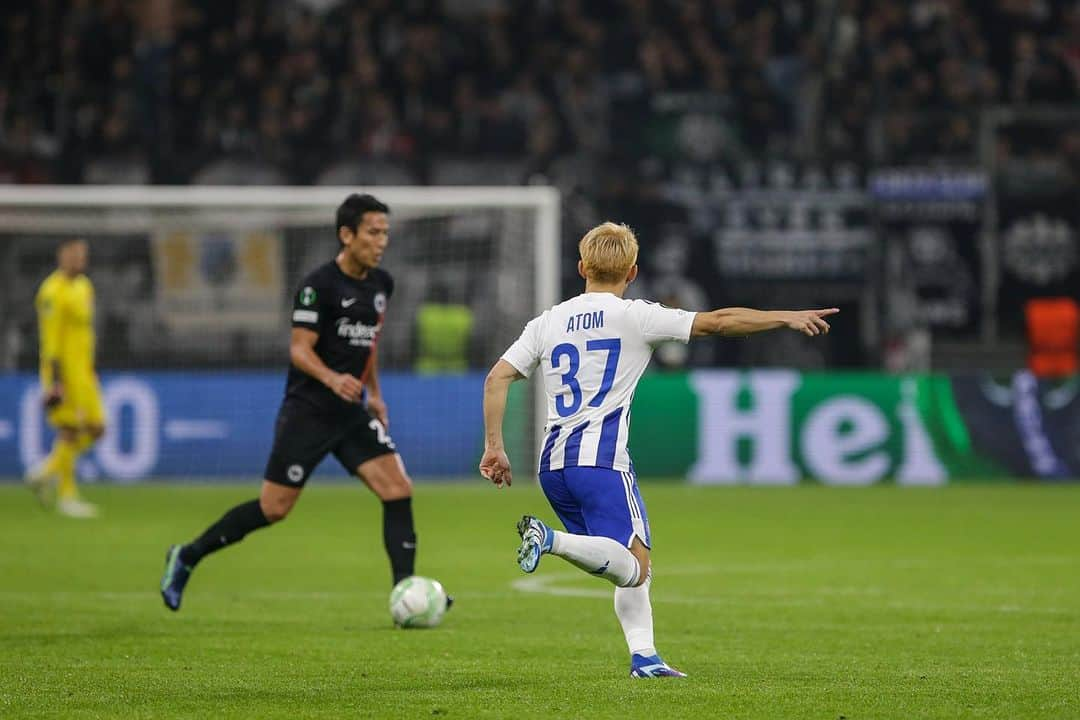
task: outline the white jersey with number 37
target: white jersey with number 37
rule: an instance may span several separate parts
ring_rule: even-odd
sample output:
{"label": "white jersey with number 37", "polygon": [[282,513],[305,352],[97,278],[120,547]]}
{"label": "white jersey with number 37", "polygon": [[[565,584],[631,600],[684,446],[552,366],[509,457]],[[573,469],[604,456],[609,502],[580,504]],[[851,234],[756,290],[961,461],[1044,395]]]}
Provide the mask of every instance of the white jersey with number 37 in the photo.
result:
{"label": "white jersey with number 37", "polygon": [[579,466],[609,468],[622,471],[630,470],[630,458],[627,450],[630,404],[638,383],[649,362],[654,344],[674,340],[688,343],[695,313],[640,300],[626,300],[609,293],[584,293],[553,307],[528,323],[519,339],[501,357],[527,378],[537,366],[541,365],[548,408],[539,472]]}

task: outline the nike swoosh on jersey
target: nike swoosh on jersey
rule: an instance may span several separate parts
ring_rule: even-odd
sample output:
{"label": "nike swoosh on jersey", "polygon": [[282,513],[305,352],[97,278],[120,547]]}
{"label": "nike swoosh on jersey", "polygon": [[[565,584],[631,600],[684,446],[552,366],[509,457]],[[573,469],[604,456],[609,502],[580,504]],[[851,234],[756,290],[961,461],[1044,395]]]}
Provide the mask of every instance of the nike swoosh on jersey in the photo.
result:
{"label": "nike swoosh on jersey", "polygon": [[341,299],[341,307],[347,308],[354,304],[358,300],[355,298],[348,299]]}

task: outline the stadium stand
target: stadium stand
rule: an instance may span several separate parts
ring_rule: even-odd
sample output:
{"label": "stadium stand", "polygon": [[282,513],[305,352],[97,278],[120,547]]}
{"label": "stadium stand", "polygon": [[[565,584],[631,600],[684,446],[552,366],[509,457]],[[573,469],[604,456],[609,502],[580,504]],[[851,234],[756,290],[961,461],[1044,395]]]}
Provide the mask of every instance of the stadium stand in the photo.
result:
{"label": "stadium stand", "polygon": [[[377,161],[384,171],[372,176],[435,182],[524,182],[557,174],[560,160],[583,155],[602,165],[643,145],[663,155],[663,115],[675,107],[708,107],[720,122],[686,129],[701,153],[732,159],[779,153],[821,161],[865,156],[873,115],[887,111],[892,150],[907,155],[965,153],[974,141],[973,110],[996,103],[1074,103],[1080,94],[1080,10],[1070,4],[1028,0],[881,2],[788,0],[782,3],[625,1],[499,2],[321,3],[256,1],[147,3],[38,0],[11,3],[1,32],[0,177],[21,182],[214,182],[258,175],[260,182],[310,183],[327,176],[336,181],[342,164]],[[912,110],[934,110],[939,121],[913,121]]]}
{"label": "stadium stand", "polygon": [[[762,342],[751,358],[746,349],[705,343],[674,364],[732,362],[862,365],[880,362],[891,332],[929,323],[938,337],[997,339],[997,309],[1006,306],[1000,330],[1022,340],[1024,300],[1061,289],[1008,278],[1009,265],[1029,267],[1041,237],[1024,223],[1025,204],[1003,207],[999,232],[1018,252],[980,260],[974,238],[988,228],[950,226],[954,278],[938,308],[876,317],[873,284],[925,296],[941,279],[918,276],[932,252],[896,260],[896,276],[880,284],[875,243],[887,237],[866,188],[875,169],[900,165],[1004,170],[996,180],[1003,190],[1051,185],[1061,198],[1080,184],[1080,131],[1069,116],[995,115],[1068,107],[1080,99],[1080,4],[1045,0],[923,0],[896,2],[860,0],[713,0],[410,1],[260,0],[125,2],[121,0],[21,0],[9,3],[0,32],[0,183],[471,185],[552,184],[562,191],[565,250],[594,222],[616,215],[652,242],[642,252],[646,278],[639,292],[694,306],[732,302],[825,302],[845,306],[843,336],[860,335],[862,343],[828,346],[828,356],[792,358],[791,349]],[[925,251],[939,244],[913,220],[910,244]],[[986,273],[1004,275],[1002,297],[987,299]],[[578,280],[568,263],[562,281],[567,292]],[[791,280],[780,290],[768,280]]]}

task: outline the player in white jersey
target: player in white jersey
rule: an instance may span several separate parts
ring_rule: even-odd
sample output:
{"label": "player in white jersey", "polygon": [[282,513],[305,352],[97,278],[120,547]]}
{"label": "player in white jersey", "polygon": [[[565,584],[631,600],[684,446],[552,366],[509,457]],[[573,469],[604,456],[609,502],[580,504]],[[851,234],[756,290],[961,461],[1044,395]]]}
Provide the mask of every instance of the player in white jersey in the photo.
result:
{"label": "player in white jersey", "polygon": [[638,300],[622,299],[627,286],[637,277],[638,242],[628,226],[607,222],[589,231],[580,242],[578,271],[586,282],[584,293],[553,307],[528,323],[521,336],[492,368],[484,385],[485,450],[479,470],[498,487],[512,484],[512,471],[503,445],[502,426],[509,385],[540,366],[548,402],[547,422],[539,466],[540,485],[567,532],[555,531],[534,516],[524,516],[517,526],[521,539],[517,562],[527,574],[536,570],[543,553],[556,555],[591,574],[605,578],[615,585],[615,609],[631,654],[631,677],[683,677],[682,673],[665,664],[655,649],[649,588],[652,574],[649,553],[652,535],[627,448],[630,408],[635,388],[649,362],[654,344],[673,340],[687,342],[693,337],[718,334],[740,336],[785,327],[813,336],[829,332],[826,316],[839,312],[836,308],[800,311],[763,311],[732,307],[699,314]]}

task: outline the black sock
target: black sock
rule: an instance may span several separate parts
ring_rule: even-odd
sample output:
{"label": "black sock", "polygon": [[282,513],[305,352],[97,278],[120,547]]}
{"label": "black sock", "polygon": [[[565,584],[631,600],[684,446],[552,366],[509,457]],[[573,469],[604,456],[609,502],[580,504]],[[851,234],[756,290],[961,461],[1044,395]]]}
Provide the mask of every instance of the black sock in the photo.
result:
{"label": "black sock", "polygon": [[205,556],[243,539],[247,534],[270,524],[261,509],[259,500],[255,499],[236,506],[228,511],[195,540],[180,550],[180,561],[192,568]]}
{"label": "black sock", "polygon": [[401,580],[414,574],[416,547],[416,536],[414,530],[410,497],[394,500],[384,501],[384,522],[383,527],[385,548],[389,558],[395,585]]}

